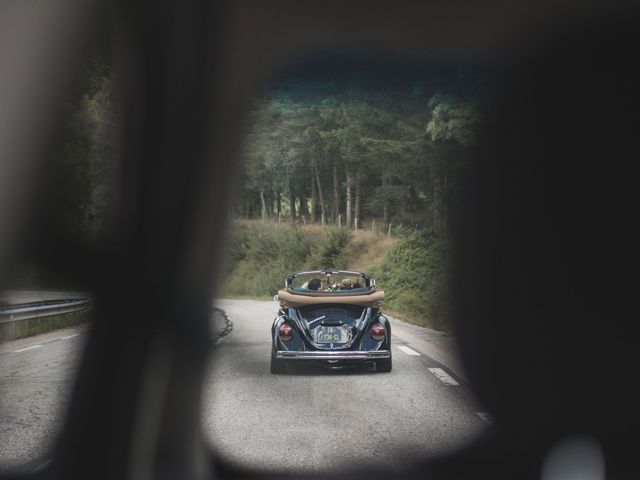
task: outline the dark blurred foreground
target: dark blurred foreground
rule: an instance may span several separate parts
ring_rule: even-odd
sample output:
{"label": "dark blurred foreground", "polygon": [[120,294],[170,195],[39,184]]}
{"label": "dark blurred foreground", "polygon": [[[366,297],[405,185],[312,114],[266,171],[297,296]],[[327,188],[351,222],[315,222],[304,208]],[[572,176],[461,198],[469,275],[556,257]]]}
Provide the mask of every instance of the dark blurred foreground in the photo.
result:
{"label": "dark blurred foreground", "polygon": [[[586,465],[589,478],[638,478],[640,471],[635,452],[639,400],[633,385],[636,345],[631,274],[637,270],[633,163],[636,158],[638,122],[637,13],[620,5],[598,4],[573,8],[567,1],[514,6],[496,1],[478,8],[402,2],[301,3],[293,2],[166,3],[136,2],[115,7],[66,0],[54,8],[30,2],[2,7],[0,54],[0,156],[2,163],[0,262],[8,265],[28,248],[50,268],[63,270],[95,292],[96,311],[64,431],[48,465],[28,476],[44,478],[246,478],[247,474],[222,465],[204,446],[198,412],[203,372],[209,346],[206,328],[234,163],[240,144],[243,113],[276,58],[294,46],[363,44],[395,50],[500,56],[509,64],[474,173],[469,176],[463,204],[456,217],[455,317],[467,373],[480,400],[497,419],[493,435],[462,452],[399,472],[366,472],[362,478],[569,478]],[[123,148],[114,225],[101,247],[77,246],[50,226],[45,185],[37,172],[46,172],[46,153],[56,139],[56,102],[71,85],[70,75],[97,20],[107,13],[114,19],[114,53],[121,67],[124,93]],[[116,339],[116,331],[124,324],[129,335]]]}

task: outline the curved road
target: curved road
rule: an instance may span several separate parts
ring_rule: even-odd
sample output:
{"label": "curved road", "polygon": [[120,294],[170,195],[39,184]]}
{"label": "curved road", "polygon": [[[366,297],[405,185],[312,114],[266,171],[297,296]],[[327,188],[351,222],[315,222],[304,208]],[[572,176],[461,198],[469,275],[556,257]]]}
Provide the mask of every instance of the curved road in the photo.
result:
{"label": "curved road", "polygon": [[[394,321],[393,350],[394,365],[391,373],[377,373],[370,368],[327,370],[320,367],[295,365],[286,374],[275,376],[269,373],[270,328],[277,306],[271,302],[244,300],[220,300],[216,305],[227,311],[233,323],[233,331],[213,348],[202,404],[203,428],[213,448],[228,461],[248,467],[280,471],[315,472],[362,466],[392,467],[412,459],[432,456],[470,441],[487,428],[486,419],[465,387],[450,347],[451,339],[441,338],[436,332]],[[84,342],[86,325],[0,344],[0,470],[14,467],[30,469],[43,462],[61,424],[71,384]]]}
{"label": "curved road", "polygon": [[320,367],[296,365],[283,375],[273,375],[269,373],[270,329],[278,305],[271,302],[242,300],[223,300],[218,303],[230,316],[234,324],[233,333],[222,341],[214,352],[203,403],[204,427],[217,451],[231,461],[245,466],[280,471],[313,472],[360,466],[397,466],[411,459],[435,455],[469,441],[487,427],[465,387],[444,382],[463,381],[420,350],[416,345],[426,346],[427,330],[395,322],[392,328],[393,371],[389,373],[378,373],[368,368],[333,371]]}

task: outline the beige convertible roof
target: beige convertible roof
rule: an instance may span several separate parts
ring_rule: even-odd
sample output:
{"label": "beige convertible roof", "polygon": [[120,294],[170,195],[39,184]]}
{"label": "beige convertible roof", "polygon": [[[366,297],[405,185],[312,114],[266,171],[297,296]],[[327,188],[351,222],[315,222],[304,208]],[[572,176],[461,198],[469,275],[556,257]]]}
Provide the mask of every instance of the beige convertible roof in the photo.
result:
{"label": "beige convertible roof", "polygon": [[365,307],[376,307],[384,298],[384,292],[374,288],[368,292],[355,294],[355,293],[334,294],[328,293],[299,293],[288,288],[282,289],[278,292],[278,297],[283,308],[295,308],[307,305],[327,304],[328,303],[357,305]]}

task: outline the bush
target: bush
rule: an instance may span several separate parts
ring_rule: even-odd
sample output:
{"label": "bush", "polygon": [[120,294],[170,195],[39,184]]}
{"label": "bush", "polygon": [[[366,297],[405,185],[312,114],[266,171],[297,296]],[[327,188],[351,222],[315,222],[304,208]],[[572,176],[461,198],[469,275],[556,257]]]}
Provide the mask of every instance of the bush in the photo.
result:
{"label": "bush", "polygon": [[323,242],[319,250],[319,256],[314,268],[327,269],[344,269],[346,264],[345,251],[352,239],[352,233],[347,228],[332,228],[326,238]]}
{"label": "bush", "polygon": [[388,251],[382,263],[370,272],[375,276],[379,286],[385,290],[385,304],[387,308],[408,316],[416,323],[438,329],[451,330],[451,315],[450,283],[451,265],[451,254],[449,242],[423,230],[403,229],[398,243]]}
{"label": "bush", "polygon": [[[451,255],[450,245],[447,238],[442,234],[404,227],[396,230],[400,237],[398,241],[370,234],[357,236],[355,242],[353,232],[343,228],[299,228],[291,225],[257,222],[236,222],[227,242],[223,288],[224,295],[257,296],[271,296],[282,287],[284,278],[295,271],[329,268],[346,269],[354,267],[351,261],[360,262],[366,257],[366,267],[385,291],[385,308],[403,314],[414,323],[442,330],[450,330],[452,326],[450,293]],[[356,255],[362,250],[366,246],[364,257]]]}
{"label": "bush", "polygon": [[248,249],[249,227],[243,223],[237,223],[232,226],[225,243],[225,248],[223,260],[222,271],[226,277],[230,275],[238,265],[242,261],[246,258]]}
{"label": "bush", "polygon": [[313,250],[317,247],[318,241],[311,235],[298,228],[287,225],[256,222],[238,224],[230,236],[230,241],[227,246],[225,262],[227,275],[223,285],[223,292],[228,295],[239,295],[260,296],[273,295],[282,285],[283,279],[294,271],[301,270],[305,268]]}
{"label": "bush", "polygon": [[273,295],[282,285],[285,277],[296,271],[326,268],[347,269],[345,252],[353,237],[349,230],[336,228],[330,229],[310,230],[288,225],[259,222],[237,222],[228,239],[223,268],[225,276],[223,283],[223,295],[262,296]]}

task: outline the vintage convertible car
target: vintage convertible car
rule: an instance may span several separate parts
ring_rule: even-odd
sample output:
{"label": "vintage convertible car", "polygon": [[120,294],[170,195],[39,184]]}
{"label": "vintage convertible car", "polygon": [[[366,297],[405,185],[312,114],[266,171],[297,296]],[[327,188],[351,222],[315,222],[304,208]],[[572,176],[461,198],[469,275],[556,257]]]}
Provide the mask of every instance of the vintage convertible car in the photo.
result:
{"label": "vintage convertible car", "polygon": [[380,305],[385,293],[375,288],[375,280],[360,272],[346,271],[307,271],[293,274],[286,279],[284,287],[274,299],[280,303],[280,310],[272,325],[271,373],[284,373],[287,361],[314,361],[333,368],[357,364],[375,363],[376,372],[390,372],[392,367],[391,344],[391,329],[389,321],[380,311]]}

